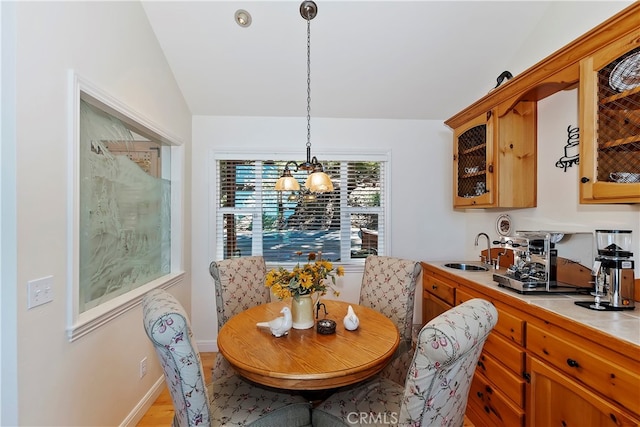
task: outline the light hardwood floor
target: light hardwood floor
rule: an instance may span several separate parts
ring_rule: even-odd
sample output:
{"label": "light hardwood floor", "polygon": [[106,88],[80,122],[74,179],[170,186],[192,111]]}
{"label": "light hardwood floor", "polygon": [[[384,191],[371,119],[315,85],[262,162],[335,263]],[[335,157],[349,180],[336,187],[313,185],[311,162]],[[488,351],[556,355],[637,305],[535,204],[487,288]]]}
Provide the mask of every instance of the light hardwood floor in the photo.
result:
{"label": "light hardwood floor", "polygon": [[[172,401],[167,388],[165,388],[148,411],[137,425],[138,427],[155,426],[171,426],[174,414]],[[211,379],[211,372],[215,358],[216,353],[212,352],[200,353],[206,382],[208,383]],[[465,417],[465,421],[463,427],[474,427],[472,423]]]}

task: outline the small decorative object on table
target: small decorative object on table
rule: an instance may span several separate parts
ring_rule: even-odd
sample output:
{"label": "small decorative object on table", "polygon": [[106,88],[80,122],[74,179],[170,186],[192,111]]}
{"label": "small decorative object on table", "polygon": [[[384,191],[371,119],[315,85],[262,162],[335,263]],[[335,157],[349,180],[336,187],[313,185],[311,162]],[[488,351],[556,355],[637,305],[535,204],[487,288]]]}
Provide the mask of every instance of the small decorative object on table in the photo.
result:
{"label": "small decorative object on table", "polygon": [[355,313],[351,305],[349,305],[348,308],[347,313],[343,320],[343,324],[346,330],[353,331],[357,329],[359,325],[359,319]]}
{"label": "small decorative object on table", "polygon": [[334,334],[336,330],[336,322],[330,319],[322,319],[317,322],[317,332],[324,335]]}
{"label": "small decorative object on table", "polygon": [[[338,296],[339,292],[334,286],[336,281],[335,276],[344,276],[344,268],[340,266],[335,269],[330,261],[321,259],[321,253],[310,252],[307,263],[303,265],[297,264],[291,272],[282,267],[269,271],[266,277],[266,286],[270,288],[273,294],[281,300],[292,298],[291,306],[294,329],[308,329],[314,326],[313,308],[320,296],[325,295],[330,288],[334,295]],[[310,298],[314,293],[317,297],[315,303]],[[299,257],[303,252],[296,252]]]}
{"label": "small decorative object on table", "polygon": [[256,327],[268,328],[275,337],[279,337],[287,335],[292,326],[292,315],[291,311],[288,307],[284,307],[280,312],[284,315],[267,322],[258,322]]}

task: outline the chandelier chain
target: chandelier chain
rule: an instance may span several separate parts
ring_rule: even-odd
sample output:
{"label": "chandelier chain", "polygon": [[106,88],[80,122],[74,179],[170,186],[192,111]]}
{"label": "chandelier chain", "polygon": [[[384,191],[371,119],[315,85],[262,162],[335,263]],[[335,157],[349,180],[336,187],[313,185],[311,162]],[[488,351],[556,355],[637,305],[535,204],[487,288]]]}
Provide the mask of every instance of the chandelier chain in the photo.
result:
{"label": "chandelier chain", "polygon": [[310,76],[311,72],[310,67],[310,51],[311,47],[310,42],[310,22],[311,18],[309,13],[306,18],[307,22],[307,144],[306,142],[307,147],[311,147],[311,126],[310,122],[311,100],[311,81]]}

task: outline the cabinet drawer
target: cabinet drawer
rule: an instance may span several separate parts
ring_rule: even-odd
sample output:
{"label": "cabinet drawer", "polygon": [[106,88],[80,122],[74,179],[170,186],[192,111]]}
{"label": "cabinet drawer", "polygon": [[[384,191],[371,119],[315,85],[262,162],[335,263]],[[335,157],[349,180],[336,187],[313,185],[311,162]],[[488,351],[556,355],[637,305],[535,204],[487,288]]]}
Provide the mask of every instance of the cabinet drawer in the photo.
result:
{"label": "cabinet drawer", "polygon": [[517,376],[498,362],[494,357],[484,351],[479,360],[476,371],[482,373],[486,378],[490,379],[493,384],[516,404],[520,407],[524,407],[525,381],[521,375]]}
{"label": "cabinet drawer", "polygon": [[494,329],[512,341],[524,347],[524,335],[525,321],[514,316],[497,307],[498,313],[498,321]]}
{"label": "cabinet drawer", "polygon": [[428,275],[423,275],[423,284],[424,292],[428,292],[436,296],[444,301],[450,305],[454,305],[455,295],[455,288],[452,286],[433,277]]}
{"label": "cabinet drawer", "polygon": [[468,405],[472,407],[473,414],[483,414],[482,420],[471,420],[475,425],[480,426],[512,427],[524,425],[524,411],[515,405],[506,397],[499,390],[495,390],[482,375],[476,373],[473,379],[469,395]]}
{"label": "cabinet drawer", "polygon": [[508,368],[516,375],[521,377],[525,366],[525,351],[521,348],[508,341],[499,334],[495,333],[490,333],[485,343],[483,351],[490,354]]}
{"label": "cabinet drawer", "polygon": [[[524,347],[524,337],[525,321],[513,315],[508,313],[497,304],[495,303],[498,314],[498,321],[494,329],[510,340]],[[458,305],[475,297],[471,294],[459,289],[458,288],[456,295],[457,299],[456,304]],[[487,297],[479,297],[483,299]]]}
{"label": "cabinet drawer", "polygon": [[585,340],[569,339],[544,329],[540,325],[528,324],[527,349],[542,359],[550,363],[571,377],[585,384],[604,396],[635,412],[640,414],[640,363],[623,360],[605,349]]}

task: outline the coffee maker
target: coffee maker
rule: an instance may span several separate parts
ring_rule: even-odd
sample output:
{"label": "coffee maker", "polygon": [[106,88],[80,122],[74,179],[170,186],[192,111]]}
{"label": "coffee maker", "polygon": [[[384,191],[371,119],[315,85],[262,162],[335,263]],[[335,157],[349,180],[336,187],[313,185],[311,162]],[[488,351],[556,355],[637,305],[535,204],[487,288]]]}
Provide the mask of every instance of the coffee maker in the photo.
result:
{"label": "coffee maker", "polygon": [[509,266],[505,273],[493,273],[493,279],[499,286],[510,289],[522,294],[559,293],[563,294],[588,292],[590,288],[584,288],[562,283],[557,280],[557,266],[558,250],[556,246],[565,236],[566,232],[550,231],[516,231],[515,235],[502,237],[500,241],[494,242],[498,244],[505,250],[511,250],[514,258],[513,264]]}
{"label": "coffee maker", "polygon": [[598,254],[595,260],[593,271],[595,288],[592,294],[595,298],[594,302],[587,305],[584,301],[580,305],[597,310],[621,310],[634,309],[634,265],[632,247],[631,230],[596,230],[596,241]]}

